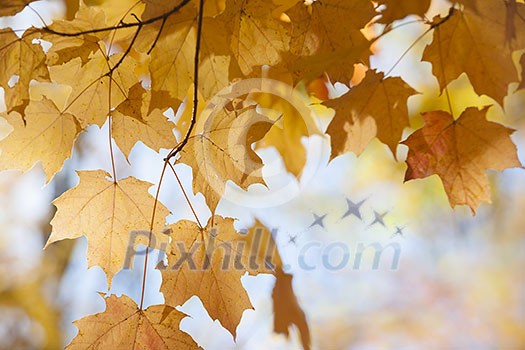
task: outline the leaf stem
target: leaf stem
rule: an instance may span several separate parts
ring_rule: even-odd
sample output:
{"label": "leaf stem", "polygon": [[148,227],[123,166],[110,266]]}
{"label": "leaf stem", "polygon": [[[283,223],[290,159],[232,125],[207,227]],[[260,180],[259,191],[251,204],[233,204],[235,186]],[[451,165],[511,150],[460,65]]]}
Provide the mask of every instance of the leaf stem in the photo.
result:
{"label": "leaf stem", "polygon": [[162,183],[167,166],[167,162],[164,162],[164,164],[159,181],[158,188],[157,188],[153,207],[149,230],[148,245],[146,246],[145,257],[143,268],[143,274],[141,292],[141,296],[139,309],[143,309],[144,298],[145,296],[145,291],[147,275],[147,268],[149,253],[149,247],[152,237],[153,229],[155,218],[157,206],[159,199],[160,191]]}
{"label": "leaf stem", "polygon": [[183,187],[182,183],[173,165],[168,161],[167,163],[170,167],[176,179],[185,198],[195,218],[198,225],[202,231],[203,227],[190,200],[184,188]]}
{"label": "leaf stem", "polygon": [[[438,46],[440,61],[440,68],[442,71],[443,76],[443,80],[446,84],[447,78],[446,80],[446,75],[443,56],[441,43],[439,27],[438,29],[437,27],[436,32],[438,39]],[[454,114],[453,112],[451,99],[448,88],[448,83],[444,88],[450,113],[454,120]]]}
{"label": "leaf stem", "polygon": [[108,91],[109,89],[108,98],[108,109],[109,107],[108,114],[108,138],[110,155],[112,168],[113,177],[113,181],[116,185],[117,183],[117,177],[116,170],[112,140],[112,125],[111,104],[111,90],[112,86],[110,78],[109,84]]}

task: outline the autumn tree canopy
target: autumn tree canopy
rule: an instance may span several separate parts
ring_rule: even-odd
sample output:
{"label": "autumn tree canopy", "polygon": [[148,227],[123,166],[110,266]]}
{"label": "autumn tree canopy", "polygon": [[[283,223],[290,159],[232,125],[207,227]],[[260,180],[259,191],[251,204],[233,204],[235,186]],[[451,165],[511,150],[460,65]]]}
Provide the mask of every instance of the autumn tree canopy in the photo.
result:
{"label": "autumn tree canopy", "polygon": [[[301,139],[317,134],[331,140],[330,160],[349,152],[359,155],[375,137],[387,146],[395,159],[400,144],[407,148],[405,181],[438,175],[452,206],[467,205],[474,213],[480,203],[490,201],[490,189],[486,171],[521,167],[511,136],[514,130],[486,118],[488,108],[469,107],[457,115],[451,109],[423,111],[424,126],[412,130],[406,100],[418,92],[399,77],[369,67],[376,43],[388,39],[388,33],[396,30],[396,21],[411,16],[428,27],[423,36],[433,37],[423,54],[450,105],[449,83],[466,74],[476,94],[492,97],[494,106],[503,106],[506,95],[524,87],[525,49],[525,4],[516,0],[460,0],[451,2],[448,12],[430,19],[425,17],[431,0],[315,0],[189,0],[85,1],[69,13],[71,18],[55,20],[38,28],[9,28],[0,30],[0,84],[4,90],[6,110],[2,115],[12,127],[12,132],[0,142],[0,169],[29,170],[39,162],[49,183],[71,155],[76,139],[91,126],[107,127],[109,143],[107,154],[113,165],[111,173],[101,170],[78,171],[80,183],[52,202],[57,208],[47,246],[60,240],[87,237],[89,266],[101,266],[110,286],[113,276],[124,267],[130,231],[149,231],[134,243],[166,249],[169,268],[162,270],[165,304],[143,308],[147,269],[144,264],[142,299],[138,305],[127,296],[106,298],[106,311],[77,321],[79,332],[69,348],[164,349],[198,348],[190,336],[178,329],[184,315],[174,308],[197,294],[210,315],[235,336],[243,311],[253,307],[239,280],[243,274],[272,273],[277,279],[274,291],[275,331],[288,335],[290,325],[298,326],[304,348],[310,349],[310,337],[304,313],[294,296],[290,275],[286,274],[268,229],[258,233],[264,246],[233,252],[240,268],[222,268],[226,254],[210,254],[208,242],[243,242],[243,246],[253,246],[256,225],[246,233],[236,232],[232,219],[214,215],[229,180],[245,191],[253,184],[265,184],[262,160],[255,150],[274,146],[288,171],[299,179],[306,164],[306,150]],[[208,222],[181,221],[165,227],[169,210],[158,200],[164,177],[177,175],[175,163],[192,167],[194,193],[202,193],[212,214]],[[120,178],[114,166],[115,151],[128,156],[138,141],[156,151],[168,149],[154,197],[147,192],[153,184],[132,177]],[[34,0],[5,0],[0,6],[0,16],[13,16]],[[182,243],[204,269],[193,269],[189,264],[177,265],[181,255],[177,245]],[[320,126],[313,109],[320,106],[335,113],[327,128]],[[346,93],[335,97],[330,87],[337,82],[350,88]],[[178,115],[176,123],[166,117],[169,110]]]}

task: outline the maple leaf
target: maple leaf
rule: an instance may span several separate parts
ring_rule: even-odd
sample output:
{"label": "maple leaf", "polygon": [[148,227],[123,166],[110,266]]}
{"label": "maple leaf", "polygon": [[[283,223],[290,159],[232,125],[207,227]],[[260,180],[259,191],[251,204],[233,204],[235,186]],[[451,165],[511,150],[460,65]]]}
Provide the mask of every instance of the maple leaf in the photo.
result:
{"label": "maple leaf", "polygon": [[81,123],[84,128],[90,124],[103,125],[110,110],[126,100],[129,90],[137,81],[134,71],[135,61],[129,56],[125,57],[116,69],[113,69],[122,58],[122,54],[115,54],[107,58],[100,49],[86,64],[82,65],[80,58],[76,58],[62,65],[51,67],[50,71],[52,82],[71,86],[72,90],[64,110],[74,115]]}
{"label": "maple leaf", "polygon": [[172,1],[158,0],[141,0],[145,5],[145,9],[141,16],[142,21],[146,21],[152,18],[154,18],[162,15],[173,9],[174,5]]}
{"label": "maple leaf", "polygon": [[195,192],[201,192],[213,214],[224,191],[226,181],[230,180],[245,190],[251,185],[257,183],[264,183],[262,176],[262,161],[259,157],[251,148],[251,144],[261,139],[268,130],[272,123],[269,119],[257,113],[254,106],[249,106],[239,110],[229,110],[225,107],[205,108],[197,119],[198,123],[192,132],[189,141],[181,153],[180,161],[192,167],[193,171],[193,187]]}
{"label": "maple leaf", "polygon": [[309,330],[305,315],[299,304],[293,291],[292,282],[293,276],[282,271],[280,267],[276,271],[276,279],[272,294],[274,317],[274,332],[284,334],[288,337],[289,335],[289,327],[294,324],[300,332],[302,345],[305,350],[309,350],[311,347],[311,342]]}
{"label": "maple leaf", "polygon": [[65,0],[65,7],[66,9],[65,18],[69,20],[74,19],[75,16],[80,7],[80,3],[75,0]]}
{"label": "maple leaf", "polygon": [[204,31],[201,38],[202,48],[200,61],[199,90],[205,99],[209,99],[226,86],[233,80],[242,76],[236,61],[232,59],[231,52],[229,49],[229,38],[227,30],[223,23],[219,19],[213,18],[205,18],[203,22]]}
{"label": "maple leaf", "polygon": [[[10,98],[6,99],[7,109],[8,113],[17,109],[21,114],[29,102],[29,85],[31,80],[44,81],[49,81],[49,75],[46,63],[46,57],[42,48],[39,44],[34,44],[32,40],[40,38],[33,28],[28,29],[20,39],[10,28],[0,30],[0,85],[6,90],[12,90]],[[19,78],[14,87],[9,85],[10,80],[15,75]]]}
{"label": "maple leaf", "polygon": [[[168,305],[176,306],[182,304],[191,297],[195,295],[199,297],[212,319],[218,319],[225,328],[235,336],[237,326],[240,321],[243,311],[252,307],[246,292],[243,288],[240,279],[246,270],[244,266],[239,266],[239,262],[242,258],[238,255],[247,254],[248,250],[238,251],[236,246],[231,243],[242,239],[233,226],[233,219],[225,219],[219,216],[213,216],[205,228],[201,228],[194,222],[183,220],[169,226],[172,239],[170,252],[168,256],[168,266],[161,271],[163,279],[161,290]],[[189,254],[190,261],[183,260]]]}
{"label": "maple leaf", "polygon": [[0,170],[17,169],[25,172],[33,167],[36,162],[41,161],[48,182],[62,167],[64,160],[71,156],[74,141],[82,129],[75,117],[68,113],[60,112],[56,106],[51,100],[45,98],[40,101],[31,101],[26,109],[24,118],[17,112],[13,112],[7,115],[7,120],[14,129],[0,144],[2,152],[0,156]]}
{"label": "maple leaf", "polygon": [[[503,1],[499,3],[494,2],[494,3],[477,0],[456,0],[456,2],[464,6],[465,10],[474,14],[480,17],[484,17],[488,21],[496,23],[498,28],[501,26],[501,22],[504,21],[505,26],[504,39],[504,44],[508,46],[512,49],[519,49],[525,47],[525,33],[522,31],[516,31],[516,28],[521,28],[525,23],[525,6],[521,0],[518,1],[514,0]],[[505,8],[501,9],[503,4]]]}
{"label": "maple leaf", "polygon": [[[149,66],[152,81],[151,86],[154,94],[158,91],[168,91],[173,98],[179,101],[183,100],[189,87],[193,82],[194,48],[196,40],[196,29],[197,11],[191,4],[186,6],[167,20],[155,46],[151,52],[151,62]],[[139,49],[145,51],[151,49],[151,37],[155,37],[159,31],[155,27],[145,29],[150,31],[144,35],[139,44]]]}
{"label": "maple leaf", "polygon": [[288,55],[288,67],[295,75],[307,80],[315,78],[326,72],[332,80],[347,83],[351,80],[354,70],[353,64],[362,61],[367,63],[369,54],[369,43],[360,31],[376,14],[370,1],[360,0],[325,0],[312,2],[309,6],[300,1],[287,12],[292,22],[290,48],[291,59]]}
{"label": "maple leaf", "polygon": [[313,2],[310,4],[306,4],[301,1],[299,2],[287,12],[293,24],[292,29],[290,49],[291,52],[298,55],[310,55],[320,51],[329,51],[333,52],[339,49],[344,49],[353,43],[352,33],[361,29],[376,15],[371,2],[360,0],[326,0],[319,2]]}
{"label": "maple leaf", "polygon": [[260,112],[271,120],[275,120],[274,124],[264,136],[261,141],[256,145],[259,147],[268,147],[272,146],[277,149],[283,160],[286,169],[297,177],[299,177],[306,163],[306,151],[302,142],[302,137],[306,137],[314,135],[321,135],[321,132],[316,125],[311,110],[306,106],[304,101],[300,101],[294,96],[297,93],[291,90],[287,91],[278,91],[283,95],[279,96],[275,94],[262,92],[252,92],[248,97],[264,109]]}
{"label": "maple leaf", "polygon": [[116,110],[112,112],[112,135],[119,147],[127,158],[133,147],[140,140],[147,146],[157,151],[161,148],[171,148],[176,141],[175,137],[172,131],[175,125],[169,121],[162,111],[158,109],[148,112],[151,98],[151,92],[144,89],[139,82],[131,88],[127,99],[118,106]]}
{"label": "maple leaf", "polygon": [[[194,48],[196,37],[197,11],[194,6],[188,5],[167,20],[157,41],[151,52],[152,58],[149,66],[152,78],[152,91],[157,92],[168,91],[175,100],[182,101],[194,79]],[[199,91],[206,99],[210,98],[229,83],[234,76],[229,68],[231,63],[231,53],[228,48],[229,43],[226,28],[222,22],[214,18],[205,17],[203,21],[203,28],[207,29],[202,33],[199,66],[200,72]],[[151,48],[153,36],[158,34],[160,28],[152,27],[146,29],[147,33],[140,37],[141,43],[139,47],[144,52]]]}
{"label": "maple leaf", "polygon": [[[147,20],[154,17],[163,16],[174,8],[174,4],[171,2],[167,2],[164,0],[141,0],[146,4],[145,9],[142,15],[142,20]],[[224,9],[225,5],[225,0],[208,0],[204,2],[204,11],[203,15],[206,17],[214,17],[221,13]],[[191,0],[191,6],[195,6],[198,4],[198,0]]]}
{"label": "maple leaf", "polygon": [[278,6],[274,12],[279,14],[284,13],[288,10],[300,2],[303,3],[306,1],[300,0],[273,0],[274,4],[278,5]]}
{"label": "maple leaf", "polygon": [[250,74],[255,66],[272,65],[278,63],[281,59],[281,53],[288,50],[289,37],[287,33],[286,24],[273,17],[271,14],[276,7],[271,1],[226,0],[226,6],[224,11],[220,15],[216,17],[228,30],[231,50],[240,68],[245,75]]}
{"label": "maple leaf", "polygon": [[0,7],[0,16],[12,16],[23,10],[28,4],[37,0],[7,0],[3,1]]}
{"label": "maple leaf", "polygon": [[[98,8],[93,6],[87,6],[82,3],[75,15],[74,19],[69,21],[61,20],[56,20],[49,26],[41,30],[43,39],[53,44],[46,53],[48,65],[60,65],[78,57],[81,59],[83,65],[89,61],[90,55],[98,51],[100,47],[98,42],[106,38],[109,32],[105,31],[96,31],[97,29],[107,27],[106,17],[105,12]],[[76,34],[74,33],[86,32],[86,34],[72,36],[63,34]],[[94,30],[95,32],[89,32]]]}
{"label": "maple leaf", "polygon": [[[204,11],[203,15],[207,17],[214,17],[218,15],[224,11],[226,4],[226,0],[209,0],[204,2]],[[197,0],[193,0],[191,1],[197,2]]]}
{"label": "maple leaf", "polygon": [[[47,27],[42,29],[44,36],[52,42],[55,40],[65,40],[65,41],[74,39],[74,37],[68,36],[63,36],[60,34],[75,34],[81,32],[86,32],[95,31],[99,29],[108,27],[108,23],[106,19],[106,12],[102,9],[95,6],[87,6],[82,1],[77,12],[76,12],[74,20],[54,20],[52,24]],[[103,39],[108,35],[109,31],[100,31],[91,33],[88,35]]]}
{"label": "maple leaf", "polygon": [[[54,65],[59,65],[68,62],[77,57],[81,59],[82,65],[86,64],[89,60],[91,55],[99,49],[98,37],[91,35],[85,35],[81,38],[73,37],[66,37],[58,36],[55,38],[50,39],[53,44],[47,53],[47,59],[46,63],[51,66]],[[49,36],[47,36],[48,40]]]}
{"label": "maple leaf", "polygon": [[398,77],[390,77],[384,78],[384,73],[368,70],[364,79],[359,85],[353,87],[344,95],[336,99],[323,102],[325,106],[335,109],[336,113],[326,132],[331,136],[331,144],[332,148],[331,159],[347,152],[353,152],[357,155],[361,154],[373,137],[377,136],[379,140],[387,145],[395,156],[398,143],[401,139],[404,128],[409,126],[409,120],[407,106],[407,98],[417,92]]}
{"label": "maple leaf", "polygon": [[[135,0],[122,0],[118,1],[106,0],[85,0],[84,2],[90,7],[94,7],[99,10],[103,11],[106,17],[107,23],[114,27],[115,26],[120,25],[121,22],[126,23],[137,23],[137,17],[141,14],[144,9],[144,5],[142,0],[139,2]],[[132,33],[137,28],[131,28],[126,34]],[[120,31],[116,31],[111,35],[119,36]],[[126,29],[122,29],[123,32],[126,32]]]}
{"label": "maple leaf", "polygon": [[150,306],[145,310],[140,310],[132,299],[124,295],[117,297],[113,295],[105,299],[106,305],[106,311],[86,317],[74,322],[75,326],[79,329],[79,333],[66,349],[113,349],[117,350],[134,349],[141,349],[145,350],[154,349],[195,349],[199,348],[190,336],[179,329],[180,322],[186,315],[169,306],[163,305]]}
{"label": "maple leaf", "polygon": [[381,11],[381,18],[376,22],[381,23],[388,24],[406,17],[409,15],[416,15],[423,18],[430,6],[430,0],[419,0],[415,1],[411,0],[379,0],[377,5],[383,5],[387,8]]}
{"label": "maple leaf", "polygon": [[[53,229],[46,246],[64,239],[74,239],[84,235],[88,241],[88,251],[87,256],[90,267],[96,265],[101,267],[107,276],[108,286],[110,286],[112,277],[123,268],[131,231],[136,230],[144,230],[149,231],[155,199],[147,193],[152,184],[129,177],[117,182],[105,180],[110,175],[101,169],[94,171],[77,171],[80,178],[79,185],[69,190],[52,203],[57,207],[57,211],[51,222]],[[167,236],[161,233],[166,217],[170,212],[161,203],[157,203],[153,233],[159,245],[167,241]],[[153,239],[149,244],[145,237],[139,236],[135,243],[139,244],[152,245]]]}
{"label": "maple leaf", "polygon": [[264,273],[274,274],[277,268],[282,268],[283,264],[271,231],[258,220],[257,219],[252,227],[239,235],[236,242],[244,242],[243,248],[249,250],[249,254],[242,254],[241,259],[248,272],[253,275]]}
{"label": "maple leaf", "polygon": [[[464,11],[452,10],[446,19],[435,18],[434,23],[434,35],[432,43],[424,50],[423,60],[432,63],[432,70],[437,79],[442,90],[452,81],[459,77],[462,73],[466,73],[474,89],[479,95],[484,94],[493,98],[501,104],[507,93],[508,83],[515,82],[517,78],[511,56],[514,48],[505,41],[507,24],[506,13],[506,6],[504,1],[465,1]],[[521,7],[525,5],[517,4]]]}
{"label": "maple leaf", "polygon": [[440,177],[452,206],[465,204],[469,206],[474,214],[481,201],[490,201],[489,183],[485,173],[487,169],[502,171],[507,168],[521,166],[517,156],[516,146],[511,142],[510,135],[514,131],[496,123],[487,121],[485,117],[488,107],[481,110],[469,106],[456,121],[448,112],[440,111],[427,112],[422,115],[425,121],[424,127],[416,131],[404,142],[409,148],[407,159],[408,168],[405,175],[405,181],[413,179],[423,178],[436,174]]}
{"label": "maple leaf", "polygon": [[305,315],[298,302],[294,293],[292,285],[292,275],[283,272],[283,264],[271,232],[257,219],[252,228],[242,235],[240,241],[244,242],[244,249],[249,249],[249,255],[241,255],[241,260],[250,274],[269,273],[275,275],[276,279],[272,294],[274,317],[274,331],[289,336],[289,327],[294,324],[299,330],[303,347],[306,350],[310,349],[311,340],[308,326]]}

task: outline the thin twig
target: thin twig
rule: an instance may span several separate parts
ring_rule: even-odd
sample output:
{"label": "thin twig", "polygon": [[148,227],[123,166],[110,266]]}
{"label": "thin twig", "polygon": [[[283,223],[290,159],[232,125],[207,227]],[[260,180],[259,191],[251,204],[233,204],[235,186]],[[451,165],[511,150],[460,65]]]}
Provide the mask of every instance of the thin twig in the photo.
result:
{"label": "thin twig", "polygon": [[113,147],[112,142],[112,126],[111,105],[111,81],[109,82],[108,105],[109,110],[108,113],[108,136],[110,155],[112,168],[113,176],[113,180],[114,184],[117,184],[117,178],[115,162]]}
{"label": "thin twig", "polygon": [[164,18],[162,21],[160,28],[154,41],[152,45],[148,51],[147,54],[149,55],[156,45],[160,37],[163,30],[165,24],[167,20],[167,18]]}
{"label": "thin twig", "polygon": [[395,26],[390,27],[386,26],[382,33],[381,33],[376,37],[371,40],[375,41],[390,33],[395,30],[405,26],[417,23],[429,24],[428,23],[425,19],[417,19],[415,20],[407,21]]}
{"label": "thin twig", "polygon": [[167,162],[167,163],[170,167],[176,179],[185,198],[195,218],[198,225],[201,230],[204,229],[200,221],[192,204],[187,194],[177,173],[172,164],[168,161]]}
{"label": "thin twig", "polygon": [[177,12],[190,2],[190,0],[182,0],[180,4],[176,6],[171,10],[161,15],[142,21],[135,22],[131,23],[127,23],[119,22],[119,24],[111,27],[97,28],[89,30],[71,33],[62,32],[56,31],[47,26],[41,29],[49,33],[61,36],[72,37],[103,32],[121,29],[134,27],[146,25],[151,24],[160,20],[167,18],[173,14]]}
{"label": "thin twig", "polygon": [[120,65],[124,60],[131,50],[142,28],[142,24],[140,25],[139,25],[127,49],[126,50],[123,55],[115,65],[111,68],[110,69],[106,75],[111,75]]}
{"label": "thin twig", "polygon": [[165,172],[168,163],[165,162],[160,176],[159,183],[156,193],[154,202],[150,224],[149,233],[148,243],[146,247],[144,264],[143,269],[143,274],[141,294],[140,305],[139,309],[143,309],[144,298],[145,296],[145,291],[147,275],[147,268],[149,252],[149,247],[152,237],[154,223],[155,219],[156,211],[159,200],[160,191]]}
{"label": "thin twig", "polygon": [[185,136],[181,142],[168,154],[165,160],[169,160],[178,154],[183,148],[187,143],[190,137],[192,131],[196,123],[198,107],[198,96],[199,58],[201,38],[203,19],[203,6],[204,0],[199,0],[199,11],[197,27],[197,35],[195,51],[194,62],[194,78],[193,105],[192,118],[189,127]]}
{"label": "thin twig", "polygon": [[[188,133],[183,141],[185,145],[188,141],[190,133],[195,123],[197,106],[198,100],[197,96],[198,88],[198,74],[199,64],[200,42],[202,30],[203,14],[204,0],[199,0],[199,10],[197,35],[195,48],[194,71],[194,109],[192,119]],[[145,259],[143,269],[142,289],[141,293],[140,308],[142,311],[144,301],[147,273],[147,267],[149,252],[149,242],[151,242],[156,211],[158,200],[163,179],[168,163],[171,167],[168,156],[164,160],[164,164],[156,193],[155,198],[150,226],[149,238],[145,253]],[[178,7],[180,8],[190,0],[184,0]],[[171,152],[182,149],[183,145],[181,143],[182,147],[178,147]]]}
{"label": "thin twig", "polygon": [[[385,76],[388,76],[402,60],[415,45],[432,30],[437,28],[450,19],[450,17],[454,14],[455,10],[454,7],[451,7],[448,15],[444,18],[438,22],[431,24],[429,28],[422,33],[403,53],[393,65],[385,74]],[[380,35],[379,37],[375,39],[377,39],[381,37]]]}

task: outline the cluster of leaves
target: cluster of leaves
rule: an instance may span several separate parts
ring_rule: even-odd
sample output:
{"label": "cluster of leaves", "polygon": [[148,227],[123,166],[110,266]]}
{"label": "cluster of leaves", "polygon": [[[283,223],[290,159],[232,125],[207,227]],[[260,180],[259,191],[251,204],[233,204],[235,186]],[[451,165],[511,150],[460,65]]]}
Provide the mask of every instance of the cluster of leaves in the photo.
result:
{"label": "cluster of leaves", "polygon": [[[239,279],[245,273],[274,273],[277,279],[273,295],[276,332],[287,334],[290,324],[299,327],[304,348],[311,347],[305,317],[293,295],[291,277],[283,272],[278,254],[270,261],[260,252],[255,253],[264,269],[224,270],[220,268],[221,256],[208,257],[206,243],[212,230],[217,230],[220,241],[250,240],[252,236],[236,233],[232,220],[214,214],[228,179],[244,189],[255,183],[262,183],[262,161],[250,148],[255,142],[278,149],[288,171],[300,177],[306,157],[300,137],[323,132],[306,126],[311,115],[301,115],[291,106],[257,92],[232,100],[222,94],[223,106],[205,130],[197,126],[207,122],[205,103],[236,80],[269,76],[294,86],[327,81],[349,85],[358,65],[369,67],[370,45],[384,37],[366,38],[362,29],[373,23],[385,24],[385,33],[395,28],[392,23],[409,15],[418,16],[434,39],[424,52],[423,60],[431,63],[441,89],[448,95],[447,84],[466,73],[476,93],[487,95],[501,105],[511,83],[520,81],[511,54],[525,47],[525,5],[515,0],[459,0],[452,3],[448,15],[430,20],[423,19],[431,1],[355,0],[284,0],[266,1],[244,0],[143,0],[134,2],[108,1],[96,6],[81,4],[73,20],[58,20],[41,28],[30,28],[20,33],[8,28],[0,31],[0,84],[5,91],[6,119],[14,129],[1,143],[0,169],[28,170],[40,161],[49,182],[71,155],[76,138],[91,125],[101,127],[107,122],[109,135],[127,158],[138,140],[156,151],[169,148],[161,178],[170,170],[177,178],[174,162],[187,164],[194,170],[193,191],[202,193],[213,215],[208,224],[183,221],[170,226],[170,236],[163,235],[168,209],[147,192],[151,184],[134,178],[118,178],[113,161],[112,175],[100,170],[79,172],[80,183],[53,202],[58,210],[52,221],[53,230],[48,242],[87,236],[89,265],[102,267],[110,285],[112,277],[122,268],[129,231],[144,229],[159,242],[184,242],[190,250],[195,244],[198,260],[211,259],[209,270],[195,271],[184,267],[164,270],[162,288],[166,303],[143,310],[146,267],[140,305],[125,297],[107,297],[107,311],[78,321],[79,334],[70,347],[196,348],[193,339],[178,329],[182,314],[173,308],[197,294],[209,313],[234,335],[243,311],[252,307]],[[485,170],[520,166],[510,129],[486,119],[487,108],[480,110],[472,107],[455,117],[451,111],[429,111],[424,114],[425,125],[402,142],[408,146],[406,181],[438,174],[452,205],[466,204],[474,211],[482,201],[491,200]],[[395,154],[404,130],[410,126],[406,100],[417,92],[401,79],[368,68],[365,78],[342,96],[322,102],[336,113],[326,131],[331,140],[331,159],[350,151],[359,155],[375,136]],[[32,0],[6,0],[0,6],[0,16],[13,15],[25,8]],[[283,110],[279,121],[258,113],[256,106]],[[176,125],[165,117],[166,110],[186,108]],[[53,92],[56,86],[69,91],[63,99]],[[232,139],[239,142],[232,149],[224,146]],[[174,248],[167,260],[178,261]],[[174,127],[181,133],[178,141],[173,134]],[[525,54],[520,63],[525,72]],[[253,251],[239,257],[247,260]],[[114,159],[110,141],[109,155]],[[519,88],[525,88],[523,76]]]}

